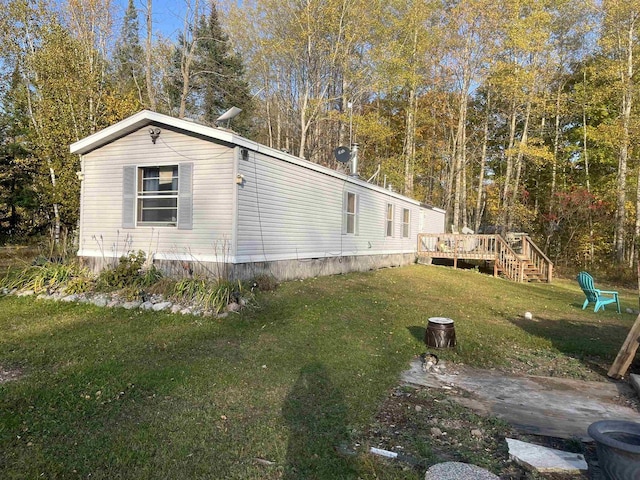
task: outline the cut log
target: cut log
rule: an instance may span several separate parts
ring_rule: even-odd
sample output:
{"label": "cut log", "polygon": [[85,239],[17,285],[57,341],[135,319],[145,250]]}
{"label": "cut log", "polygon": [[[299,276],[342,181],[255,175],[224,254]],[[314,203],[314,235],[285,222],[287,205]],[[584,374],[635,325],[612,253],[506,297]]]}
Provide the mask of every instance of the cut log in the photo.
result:
{"label": "cut log", "polygon": [[609,377],[616,379],[623,377],[633,360],[639,345],[638,341],[640,338],[640,315],[639,315],[627,336],[625,341],[608,373]]}

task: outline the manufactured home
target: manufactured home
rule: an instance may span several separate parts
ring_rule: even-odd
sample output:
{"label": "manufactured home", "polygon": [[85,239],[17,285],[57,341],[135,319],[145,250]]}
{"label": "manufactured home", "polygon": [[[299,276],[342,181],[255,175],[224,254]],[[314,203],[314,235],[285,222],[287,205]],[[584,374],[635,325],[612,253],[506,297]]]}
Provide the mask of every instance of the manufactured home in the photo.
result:
{"label": "manufactured home", "polygon": [[81,204],[78,254],[85,263],[96,271],[112,263],[124,254],[141,250],[168,274],[177,275],[196,272],[245,279],[268,273],[281,280],[409,264],[416,261],[418,233],[444,233],[444,211],[359,179],[251,141],[225,129],[215,128],[149,111],[142,111],[71,145],[71,153],[81,154]]}

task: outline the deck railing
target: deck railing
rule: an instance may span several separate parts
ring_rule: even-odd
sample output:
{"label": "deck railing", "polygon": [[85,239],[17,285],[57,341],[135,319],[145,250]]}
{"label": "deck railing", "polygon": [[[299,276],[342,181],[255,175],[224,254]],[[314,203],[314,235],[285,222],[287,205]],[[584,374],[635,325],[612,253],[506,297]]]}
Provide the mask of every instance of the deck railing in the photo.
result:
{"label": "deck railing", "polygon": [[550,260],[532,240],[527,234],[523,239],[524,254],[536,268],[547,282],[551,283],[553,272],[553,264]]}
{"label": "deck railing", "polygon": [[418,234],[418,240],[417,251],[419,256],[435,258],[451,258],[456,266],[458,260],[485,260],[494,262],[494,270],[496,274],[500,271],[511,280],[521,282],[534,275],[543,280],[550,282],[552,278],[552,263],[526,234],[515,235],[510,243],[498,234],[487,235],[479,234],[445,234]]}

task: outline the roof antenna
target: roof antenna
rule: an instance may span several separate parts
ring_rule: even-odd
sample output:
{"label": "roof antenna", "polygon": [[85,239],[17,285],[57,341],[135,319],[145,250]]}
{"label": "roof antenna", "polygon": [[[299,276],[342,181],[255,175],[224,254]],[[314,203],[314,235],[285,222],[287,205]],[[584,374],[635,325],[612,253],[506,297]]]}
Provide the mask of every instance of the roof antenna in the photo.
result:
{"label": "roof antenna", "polygon": [[216,119],[214,123],[217,125],[218,123],[223,121],[226,120],[227,122],[226,128],[229,128],[230,123],[231,119],[235,118],[238,114],[242,112],[242,109],[241,109],[237,107],[233,106],[225,112]]}

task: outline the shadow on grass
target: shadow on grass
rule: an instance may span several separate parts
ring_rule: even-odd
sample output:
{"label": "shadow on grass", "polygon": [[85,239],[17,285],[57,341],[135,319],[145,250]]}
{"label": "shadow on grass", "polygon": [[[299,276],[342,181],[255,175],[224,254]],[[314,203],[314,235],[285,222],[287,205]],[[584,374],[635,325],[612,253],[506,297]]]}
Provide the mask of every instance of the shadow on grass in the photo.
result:
{"label": "shadow on grass", "polygon": [[290,430],[284,475],[286,480],[313,478],[318,479],[349,478],[358,478],[347,458],[338,454],[336,450],[349,439],[346,424],[347,413],[342,392],[332,384],[326,368],[318,361],[306,365],[301,369],[297,380],[286,398],[282,408],[283,416]]}
{"label": "shadow on grass", "polygon": [[622,325],[617,325],[609,323],[597,323],[563,319],[558,320],[539,317],[534,320],[530,320],[521,317],[510,319],[511,323],[532,335],[549,340],[556,349],[566,355],[577,359],[590,369],[601,375],[606,376],[607,371],[602,367],[602,363],[611,363],[617,354],[628,333],[628,328]]}
{"label": "shadow on grass", "polygon": [[425,327],[415,326],[411,326],[407,327],[407,329],[414,338],[420,342],[424,342],[426,332],[426,328]]}

